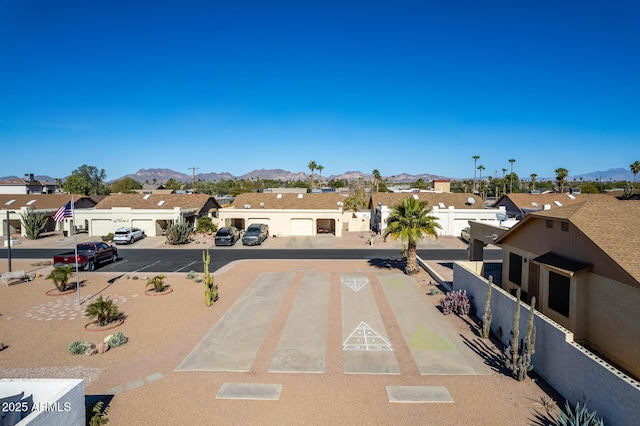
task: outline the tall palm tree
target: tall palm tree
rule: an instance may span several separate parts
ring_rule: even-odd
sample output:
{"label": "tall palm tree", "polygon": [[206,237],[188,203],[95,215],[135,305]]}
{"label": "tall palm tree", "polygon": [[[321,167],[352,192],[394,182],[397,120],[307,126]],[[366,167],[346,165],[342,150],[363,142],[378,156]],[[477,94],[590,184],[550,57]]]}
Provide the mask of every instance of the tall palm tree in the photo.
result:
{"label": "tall palm tree", "polygon": [[536,182],[537,174],[533,173],[530,175],[531,179],[531,191],[535,190],[535,186]]}
{"label": "tall palm tree", "polygon": [[376,190],[376,194],[379,190],[379,184],[382,179],[382,177],[378,169],[374,169],[372,173]]}
{"label": "tall palm tree", "polygon": [[317,168],[317,163],[313,160],[309,162],[308,167],[309,168],[311,172],[310,181],[310,187],[312,191],[313,189],[314,177],[314,173]]}
{"label": "tall palm tree", "polygon": [[418,271],[417,260],[417,244],[420,239],[429,236],[437,239],[437,229],[441,228],[436,217],[431,214],[431,209],[426,208],[427,202],[420,201],[412,197],[406,197],[400,203],[393,206],[387,220],[387,226],[383,234],[385,241],[388,236],[395,240],[400,239],[403,245],[407,243],[406,260],[406,274],[414,274]]}
{"label": "tall palm tree", "polygon": [[569,172],[567,169],[563,168],[559,168],[555,170],[556,176],[556,180],[559,186],[559,192],[562,194],[564,190],[564,186]]}
{"label": "tall palm tree", "polygon": [[482,165],[480,165],[476,168],[480,171],[479,175],[479,179],[477,180],[482,181],[482,170],[483,170],[486,168]]}
{"label": "tall palm tree", "polygon": [[474,160],[474,171],[473,190],[474,194],[476,191],[476,168],[477,170],[476,164],[477,166],[477,160],[481,157],[478,155],[473,155],[472,157]]}
{"label": "tall palm tree", "polygon": [[513,181],[513,163],[517,160],[513,159],[510,159],[508,160],[511,165],[510,182],[510,191],[508,192],[512,193]]}
{"label": "tall palm tree", "polygon": [[325,167],[321,165],[317,165],[316,168],[319,172],[320,176],[319,181],[322,186],[322,171],[324,168]]}
{"label": "tall palm tree", "polygon": [[506,179],[505,177],[506,171],[509,169],[503,168],[502,169],[503,174],[502,179],[502,186],[503,194],[506,194]]}
{"label": "tall palm tree", "polygon": [[640,161],[636,161],[630,165],[630,170],[631,170],[633,174],[633,178],[632,193],[636,192],[635,191],[635,186],[637,174],[640,173]]}

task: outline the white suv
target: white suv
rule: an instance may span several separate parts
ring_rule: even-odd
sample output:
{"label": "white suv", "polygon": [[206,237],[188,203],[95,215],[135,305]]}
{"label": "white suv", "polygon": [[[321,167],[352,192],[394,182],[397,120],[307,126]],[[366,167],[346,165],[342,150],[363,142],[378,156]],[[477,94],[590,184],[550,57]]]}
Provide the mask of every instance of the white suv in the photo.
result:
{"label": "white suv", "polygon": [[145,237],[144,231],[138,228],[128,227],[120,228],[115,231],[113,239],[114,243],[119,244],[123,244],[127,243],[130,244],[136,241]]}

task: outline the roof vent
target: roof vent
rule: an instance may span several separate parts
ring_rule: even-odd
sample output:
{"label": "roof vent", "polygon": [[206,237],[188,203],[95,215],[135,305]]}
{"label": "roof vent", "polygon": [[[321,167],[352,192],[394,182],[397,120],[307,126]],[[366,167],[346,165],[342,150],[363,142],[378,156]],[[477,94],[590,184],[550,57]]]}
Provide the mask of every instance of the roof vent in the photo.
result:
{"label": "roof vent", "polygon": [[143,199],[146,200],[151,196],[151,193],[148,193],[144,195]]}
{"label": "roof vent", "polygon": [[166,201],[164,200],[162,200],[158,202],[157,205],[160,206],[164,205]]}
{"label": "roof vent", "polygon": [[558,201],[553,201],[554,204],[559,207],[562,207],[562,204]]}
{"label": "roof vent", "polygon": [[338,200],[337,204],[340,209],[343,205],[343,202],[339,201]]}
{"label": "roof vent", "polygon": [[439,208],[443,208],[442,209],[446,208],[445,204],[443,202],[439,202],[438,204]]}
{"label": "roof vent", "polygon": [[260,208],[264,208],[264,202],[260,202]]}
{"label": "roof vent", "polygon": [[277,199],[281,199],[282,198],[282,194],[280,193],[279,192],[276,196]]}
{"label": "roof vent", "polygon": [[412,195],[415,200],[419,200],[419,196],[416,194],[414,194]]}
{"label": "roof vent", "polygon": [[471,197],[470,196],[467,200],[468,204],[473,205],[474,205],[475,201],[475,198]]}
{"label": "roof vent", "polygon": [[551,209],[551,205],[549,204],[545,204],[542,206],[542,210],[549,210]]}
{"label": "roof vent", "polygon": [[298,194],[298,197],[296,198],[301,199],[303,198],[303,194]]}
{"label": "roof vent", "polygon": [[573,195],[569,193],[566,194],[569,199],[574,200],[577,198]]}
{"label": "roof vent", "polygon": [[538,207],[538,203],[537,202],[533,202],[531,203],[533,207]]}
{"label": "roof vent", "polygon": [[34,199],[26,203],[26,205],[31,205],[37,201]]}
{"label": "roof vent", "polygon": [[12,199],[8,201],[4,204],[6,205],[10,205],[13,204],[16,200],[14,199]]}
{"label": "roof vent", "polygon": [[244,209],[250,209],[251,207],[251,205],[249,204],[244,204]]}

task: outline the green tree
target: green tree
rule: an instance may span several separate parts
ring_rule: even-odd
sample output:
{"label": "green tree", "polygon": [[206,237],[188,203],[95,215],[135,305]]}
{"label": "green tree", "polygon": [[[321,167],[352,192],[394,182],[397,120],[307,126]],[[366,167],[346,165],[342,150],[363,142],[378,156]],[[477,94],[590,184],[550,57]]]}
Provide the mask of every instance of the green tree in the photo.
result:
{"label": "green tree", "polygon": [[536,182],[537,174],[533,173],[530,175],[531,179],[530,189],[531,191],[535,190],[536,184]]}
{"label": "green tree", "polygon": [[320,177],[319,180],[321,186],[322,184],[322,171],[324,168],[325,167],[321,165],[317,165],[316,168],[319,172]]}
{"label": "green tree", "polygon": [[375,190],[376,188],[376,193],[379,192],[379,185],[382,180],[382,177],[378,169],[374,169],[372,173],[374,182]]}
{"label": "green tree", "polygon": [[403,245],[406,244],[406,274],[414,274],[418,272],[417,259],[417,245],[419,241],[427,236],[437,238],[437,229],[441,228],[436,217],[431,214],[431,209],[427,209],[427,202],[420,201],[410,196],[402,199],[402,202],[393,206],[387,221],[387,226],[383,234],[384,239],[390,236],[394,240],[400,239]]}
{"label": "green tree", "polygon": [[66,193],[75,194],[80,194],[89,195],[91,191],[91,184],[80,175],[72,174],[66,179],[63,185],[63,188]]}
{"label": "green tree", "polygon": [[564,191],[564,186],[566,182],[566,179],[569,173],[568,169],[562,168],[558,168],[555,170],[556,176],[556,181],[559,187],[559,192],[562,194]]}
{"label": "green tree", "polygon": [[63,292],[67,289],[67,285],[73,269],[71,265],[56,266],[45,278],[47,280],[52,280],[58,291]]}
{"label": "green tree", "polygon": [[170,178],[164,185],[165,188],[173,190],[179,190],[182,188],[182,184],[181,183],[176,181],[174,178]]}
{"label": "green tree", "polygon": [[600,193],[600,190],[597,186],[597,185],[590,181],[588,181],[581,186],[581,193],[590,194],[596,194]]}
{"label": "green tree", "polygon": [[310,161],[308,165],[308,169],[309,168],[311,172],[310,179],[310,189],[313,190],[314,184],[314,173],[317,168],[317,163],[314,161]]}
{"label": "green tree", "polygon": [[507,161],[511,164],[510,181],[510,191],[508,192],[512,193],[513,191],[513,164],[514,164],[516,160],[514,159],[510,159]]}
{"label": "green tree", "polygon": [[477,160],[481,158],[480,157],[479,155],[473,155],[472,157],[474,160],[474,173],[473,184],[473,188],[472,192],[474,192],[475,193],[477,188],[476,184],[476,180]]}
{"label": "green tree", "polygon": [[122,193],[126,194],[135,193],[137,189],[142,189],[142,185],[137,181],[129,177],[124,177],[112,183],[110,187],[110,193]]}
{"label": "green tree", "polygon": [[635,188],[636,178],[638,174],[639,172],[640,174],[640,161],[636,161],[630,165],[630,169],[633,174],[633,178],[632,193],[635,192]]}
{"label": "green tree", "polygon": [[345,199],[344,206],[344,210],[351,211],[355,212],[363,210],[367,207],[367,202],[365,198],[365,194],[363,188],[357,188]]}
{"label": "green tree", "polygon": [[417,181],[412,183],[410,187],[415,188],[423,190],[427,190],[427,183],[421,178],[420,177]]}
{"label": "green tree", "polygon": [[85,313],[88,318],[95,318],[95,322],[100,326],[104,326],[118,319],[121,315],[116,304],[110,298],[104,299],[101,294],[96,301],[87,306]]}

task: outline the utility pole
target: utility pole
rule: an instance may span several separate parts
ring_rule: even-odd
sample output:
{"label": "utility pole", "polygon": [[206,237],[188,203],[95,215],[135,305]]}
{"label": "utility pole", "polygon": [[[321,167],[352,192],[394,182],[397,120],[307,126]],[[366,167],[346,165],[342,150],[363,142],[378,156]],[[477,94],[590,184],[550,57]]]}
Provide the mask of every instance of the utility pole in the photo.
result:
{"label": "utility pole", "polygon": [[192,193],[195,193],[195,170],[199,169],[195,166],[190,168],[192,171]]}

